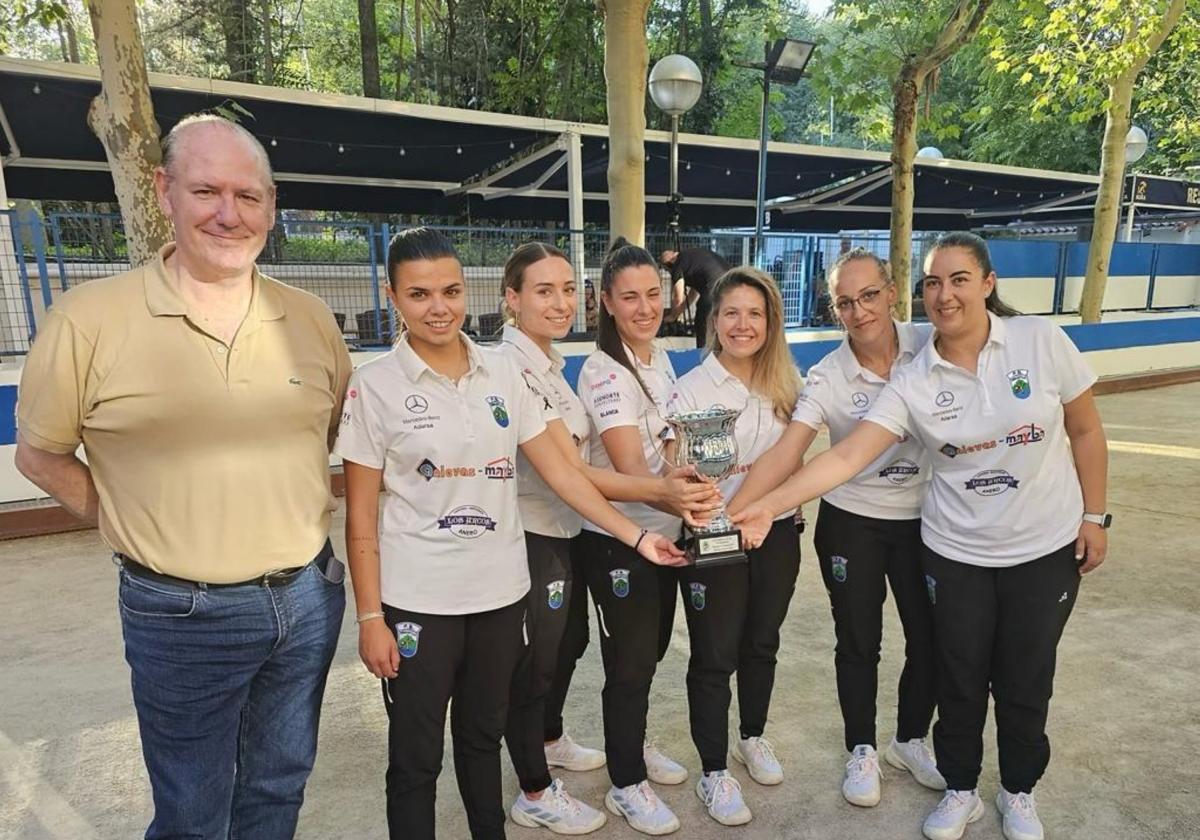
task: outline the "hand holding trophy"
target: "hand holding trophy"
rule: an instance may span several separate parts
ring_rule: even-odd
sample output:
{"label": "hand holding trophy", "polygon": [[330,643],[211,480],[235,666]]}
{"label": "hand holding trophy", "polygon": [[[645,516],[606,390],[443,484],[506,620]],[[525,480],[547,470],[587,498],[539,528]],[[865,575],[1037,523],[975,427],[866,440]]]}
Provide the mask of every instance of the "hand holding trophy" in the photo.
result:
{"label": "hand holding trophy", "polygon": [[[676,435],[675,466],[693,465],[698,475],[718,483],[733,472],[738,464],[738,451],[734,428],[741,411],[721,408],[712,408],[674,413],[664,418]],[[689,563],[698,566],[712,566],[746,561],[747,557],[742,545],[741,534],[729,519],[723,501],[705,525],[688,529],[693,534],[685,541]]]}

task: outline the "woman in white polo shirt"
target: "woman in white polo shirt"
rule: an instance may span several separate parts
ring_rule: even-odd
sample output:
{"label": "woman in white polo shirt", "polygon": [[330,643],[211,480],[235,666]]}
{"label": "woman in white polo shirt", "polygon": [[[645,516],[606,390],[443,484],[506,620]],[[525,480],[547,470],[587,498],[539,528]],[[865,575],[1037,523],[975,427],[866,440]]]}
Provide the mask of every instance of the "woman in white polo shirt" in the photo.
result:
{"label": "woman in white polo shirt", "polygon": [[899,368],[856,430],[772,492],[736,516],[754,541],[776,511],[825,493],[850,478],[905,436],[917,438],[931,460],[932,477],[922,510],[923,565],[928,597],[933,607],[938,665],[938,720],[933,729],[938,768],[947,781],[946,794],[922,826],[930,840],[956,840],[985,810],[976,788],[981,767],[989,688],[995,704],[1002,788],[996,799],[1008,840],[1041,840],[1044,834],[1032,793],[1050,758],[1045,728],[1058,642],[1076,598],[1080,576],[1096,568],[1105,557],[1107,443],[1090,389],[1096,378],[1063,331],[1045,318],[1016,316],[999,301],[986,244],[973,234],[951,233],[940,239],[926,259],[923,289],[926,310],[936,329],[935,336],[907,367]]}
{"label": "woman in white polo shirt", "polygon": [[[498,743],[504,731],[512,673],[523,649],[522,623],[529,576],[518,510],[514,463],[519,450],[562,499],[619,534],[620,541],[649,563],[672,562],[679,554],[668,539],[636,525],[609,506],[588,479],[563,458],[546,430],[541,408],[513,361],[496,351],[478,348],[461,331],[467,300],[462,268],[450,242],[438,231],[420,228],[397,234],[388,251],[389,295],[405,326],[394,350],[359,367],[351,378],[336,452],[344,459],[347,493],[347,544],[360,628],[359,654],[370,672],[381,678],[389,725],[389,758],[386,780],[388,828],[394,840],[423,840],[434,837],[434,800],[441,766],[446,705],[453,698],[451,725],[457,778],[472,838],[504,838]],[[382,524],[378,516],[380,488],[384,491]]]}
{"label": "woman in white polo shirt", "polygon": [[[700,568],[688,565],[677,570],[691,645],[687,679],[691,733],[704,767],[696,791],[714,820],[726,825],[741,825],[752,819],[738,783],[727,770],[730,676],[737,670],[741,737],[735,742],[733,754],[760,784],[779,784],[783,774],[771,746],[763,736],[773,684],[780,629],[794,591],[800,563],[799,537],[793,508],[776,517],[762,545],[749,553],[747,562]],[[782,297],[774,281],[762,271],[744,265],[726,272],[710,286],[709,344],[703,362],[678,380],[668,408],[669,413],[717,408],[740,410],[734,430],[738,453],[738,470],[719,483],[723,496],[732,499],[750,469],[783,435],[800,391],[800,378],[785,340]]]}
{"label": "woman in white polo shirt", "polygon": [[[679,784],[687,779],[687,771],[644,739],[651,681],[670,640],[676,596],[674,571],[647,563],[597,522],[585,519],[581,536],[588,586],[597,610],[605,675],[602,699],[607,763],[612,786],[605,798],[609,810],[626,818],[634,829],[651,834],[667,834],[680,827],[677,819],[648,783]],[[662,415],[676,380],[668,355],[653,342],[662,320],[662,282],[655,259],[644,249],[621,240],[615,241],[602,267],[597,350],[586,359],[579,376],[578,390],[591,424],[590,464],[631,476],[657,476],[669,470],[666,454],[671,433]],[[660,533],[679,536],[682,520],[644,504],[616,503],[616,507],[642,527]]]}
{"label": "woman in white polo shirt", "polygon": [[[528,827],[544,826],[555,833],[582,834],[603,826],[605,815],[568,795],[561,781],[549,778],[550,765],[573,770],[596,769],[606,763],[603,751],[579,746],[563,730],[562,707],[575,663],[587,645],[587,598],[578,539],[582,520],[538,475],[523,454],[517,457],[518,505],[524,530],[531,584],[526,606],[527,650],[515,674],[505,739],[522,789],[510,812],[514,821]],[[589,444],[590,426],[584,407],[563,376],[564,360],[551,343],[566,336],[574,322],[577,304],[574,271],[565,254],[550,244],[528,243],[518,247],[505,264],[503,284],[507,317],[499,349],[517,364],[526,383],[544,409],[548,433],[555,440],[563,458],[584,471],[606,498],[655,504],[671,510],[707,510],[716,491],[709,485],[687,480],[690,470],[674,470],[669,477],[634,477],[589,467],[582,459]]]}
{"label": "woman in white polo shirt", "polygon": [[[841,788],[846,800],[866,808],[880,802],[880,772],[876,744],[876,696],[883,621],[882,610],[890,583],[905,634],[905,664],[900,677],[897,730],[884,756],[891,765],[910,771],[923,785],[941,790],[946,786],[924,741],[935,707],[936,670],[931,613],[921,569],[920,508],[929,475],[929,458],[917,439],[898,442],[852,479],[822,496],[814,540],[824,584],[830,599],[836,635],[835,667],[838,697],[844,725],[844,743],[849,755]],[[822,426],[827,426],[834,445],[847,436],[858,424],[898,367],[909,362],[930,337],[930,327],[894,321],[890,315],[897,294],[882,260],[867,250],[855,249],[840,256],[827,272],[834,313],[847,332],[842,344],[811,368],[788,429],[766,457],[759,458],[729,507],[735,513],[781,483],[800,462]]]}

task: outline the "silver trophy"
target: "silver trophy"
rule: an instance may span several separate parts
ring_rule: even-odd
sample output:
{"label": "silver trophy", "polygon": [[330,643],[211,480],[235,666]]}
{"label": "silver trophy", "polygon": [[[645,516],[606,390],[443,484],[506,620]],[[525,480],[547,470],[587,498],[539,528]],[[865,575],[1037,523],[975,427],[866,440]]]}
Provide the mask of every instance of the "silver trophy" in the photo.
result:
{"label": "silver trophy", "polygon": [[[674,413],[665,419],[676,435],[675,466],[693,465],[700,476],[718,482],[732,473],[738,465],[738,449],[733,427],[742,411],[719,408]],[[742,546],[740,531],[732,525],[722,502],[706,525],[691,529],[693,536],[687,540],[687,553],[690,562],[697,566],[721,565],[738,562],[745,562],[747,558]]]}

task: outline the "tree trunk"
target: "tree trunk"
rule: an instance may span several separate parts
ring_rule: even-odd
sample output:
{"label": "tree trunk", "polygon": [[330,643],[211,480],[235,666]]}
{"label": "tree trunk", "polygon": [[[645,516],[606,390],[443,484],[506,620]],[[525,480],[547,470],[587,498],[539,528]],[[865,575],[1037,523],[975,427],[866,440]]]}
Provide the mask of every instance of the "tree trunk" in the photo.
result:
{"label": "tree trunk", "polygon": [[410,98],[420,101],[420,90],[423,83],[422,73],[423,53],[422,8],[422,0],[413,0],[413,28],[414,50],[410,83],[412,94]]}
{"label": "tree trunk", "polygon": [[638,245],[644,243],[645,227],[644,142],[647,69],[649,60],[646,33],[646,23],[649,0],[596,0],[605,20],[605,71],[609,131],[607,176],[609,191],[610,231],[613,238],[621,236]]}
{"label": "tree trunk", "polygon": [[445,91],[438,103],[460,108],[469,98],[463,91],[459,90],[456,84],[456,75],[455,69],[457,65],[455,48],[456,36],[456,0],[446,0],[446,22],[444,52],[444,69],[442,75],[442,80]]}
{"label": "tree trunk", "polygon": [[1159,26],[1147,41],[1144,54],[1123,73],[1111,81],[1109,87],[1109,106],[1107,111],[1100,170],[1101,180],[1094,210],[1093,226],[1080,305],[1080,315],[1082,323],[1098,323],[1101,319],[1112,248],[1115,240],[1124,183],[1124,142],[1131,124],[1131,98],[1138,75],[1176,25],[1184,10],[1185,0],[1171,0]]}
{"label": "tree trunk", "polygon": [[404,47],[406,35],[406,0],[399,0],[399,33],[396,53],[394,98],[398,100],[402,99],[404,68]]}
{"label": "tree trunk", "polygon": [[358,17],[361,51],[361,65],[364,97],[381,98],[378,35],[375,0],[358,0]]}
{"label": "tree trunk", "polygon": [[1134,80],[1132,75],[1126,74],[1109,86],[1110,105],[1107,112],[1100,168],[1100,183],[1094,209],[1092,234],[1088,252],[1086,273],[1080,304],[1080,314],[1083,324],[1100,322],[1112,249],[1119,220],[1124,181],[1124,153],[1125,139],[1130,127],[1130,111]]}
{"label": "tree trunk", "polygon": [[67,7],[63,25],[67,36],[68,56],[69,63],[80,63],[77,34],[74,24],[73,15],[69,7]]}
{"label": "tree trunk", "polygon": [[913,227],[914,189],[914,162],[917,150],[916,133],[916,113],[919,91],[924,77],[911,60],[904,64],[894,85],[893,140],[891,157],[892,169],[892,203],[890,231],[889,263],[891,275],[897,290],[897,298],[894,310],[895,317],[902,321],[911,321],[911,243]]}
{"label": "tree trunk", "polygon": [[[220,0],[217,11],[219,15],[224,38],[225,56],[230,72],[230,79],[250,83],[257,83],[256,48],[258,42],[257,17],[251,14],[248,8],[248,0]],[[107,0],[97,0],[97,2],[107,2]]]}
{"label": "tree trunk", "polygon": [[88,115],[89,125],[104,146],[121,212],[130,260],[133,265],[143,264],[154,257],[158,249],[170,239],[169,225],[159,209],[153,183],[153,171],[162,161],[158,127],[153,113],[142,41],[136,15],[135,0],[91,0],[88,5],[102,81],[101,93],[92,101]]}
{"label": "tree trunk", "polygon": [[273,85],[275,80],[274,70],[272,13],[271,0],[260,0],[260,12],[261,18],[260,23],[263,34],[263,84]]}
{"label": "tree trunk", "polygon": [[910,321],[912,288],[911,269],[911,240],[913,227],[914,189],[913,167],[917,149],[916,136],[916,121],[918,97],[925,80],[976,34],[993,0],[959,0],[948,20],[927,49],[907,57],[893,86],[892,199],[889,258],[891,274],[898,291],[895,315],[899,320]]}

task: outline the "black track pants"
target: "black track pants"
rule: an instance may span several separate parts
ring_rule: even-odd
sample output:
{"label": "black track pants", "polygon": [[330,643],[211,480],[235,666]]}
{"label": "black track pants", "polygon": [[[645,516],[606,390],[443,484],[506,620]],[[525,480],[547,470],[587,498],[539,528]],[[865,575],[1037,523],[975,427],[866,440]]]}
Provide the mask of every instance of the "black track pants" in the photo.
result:
{"label": "black track pants", "polygon": [[669,642],[676,598],[674,569],[653,565],[617,539],[584,530],[582,537],[587,555],[586,572],[588,586],[597,607],[605,678],[602,699],[606,754],[612,784],[620,788],[646,780],[643,752],[650,687],[657,665]]}
{"label": "black track pants", "polygon": [[1050,745],[1045,730],[1056,664],[1056,648],[1077,597],[1080,580],[1073,544],[1015,567],[989,568],[948,560],[925,547],[923,564],[935,621],[935,643],[939,664],[938,719],[933,730],[938,767],[951,789],[975,789],[982,764],[984,726],[987,714],[989,689],[994,701],[1001,782],[1010,793],[1030,792],[1043,774],[1050,757]]}
{"label": "black track pants", "polygon": [[578,661],[583,655],[589,643],[588,612],[588,601],[584,565],[585,559],[583,539],[582,535],[570,539],[570,559],[571,577],[573,581],[572,596],[566,606],[566,621],[560,644],[554,678],[545,702],[544,741],[557,741],[564,733],[563,711],[572,678]]}
{"label": "black track pants", "polygon": [[385,620],[397,636],[402,656],[397,678],[383,681],[384,705],[389,718],[386,792],[389,833],[392,840],[432,840],[435,836],[436,782],[442,767],[446,710],[452,700],[451,725],[455,772],[473,840],[494,840],[505,837],[501,798],[500,741],[505,729],[513,673],[524,649],[522,631],[525,599],[489,612],[461,615],[435,615],[405,611],[384,604]]}
{"label": "black track pants", "polygon": [[933,619],[921,566],[920,520],[886,520],[856,515],[822,500],[814,537],[823,579],[830,600],[836,637],[835,660],[838,697],[844,724],[844,738],[847,751],[862,743],[877,747],[876,730],[877,676],[883,629],[882,610],[890,584],[905,635],[905,662],[899,682],[896,737],[900,741],[926,737],[935,706],[937,673],[933,637]]}

